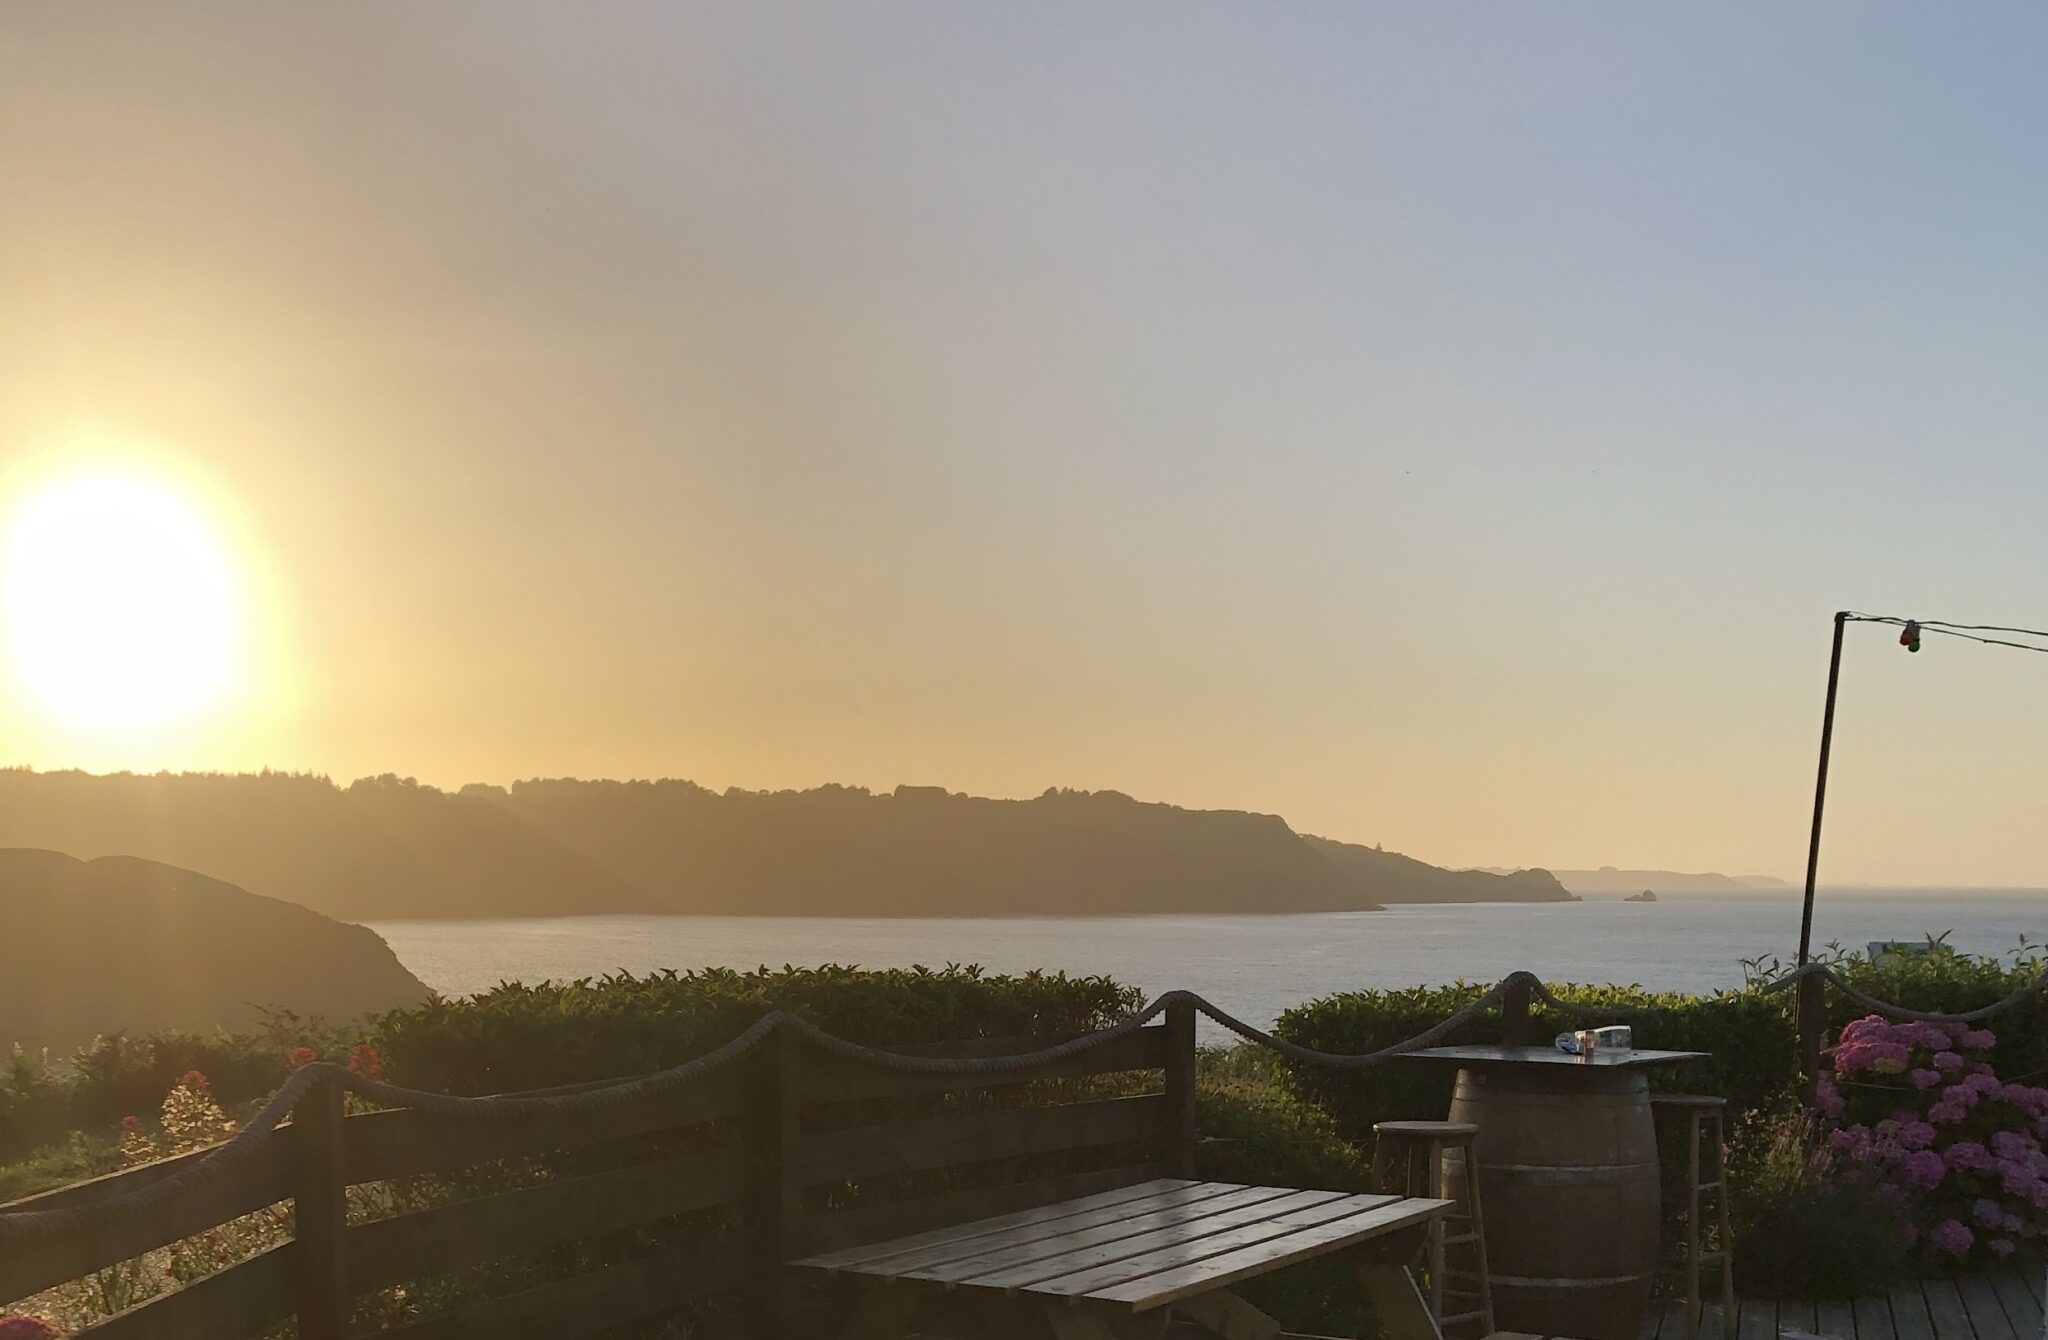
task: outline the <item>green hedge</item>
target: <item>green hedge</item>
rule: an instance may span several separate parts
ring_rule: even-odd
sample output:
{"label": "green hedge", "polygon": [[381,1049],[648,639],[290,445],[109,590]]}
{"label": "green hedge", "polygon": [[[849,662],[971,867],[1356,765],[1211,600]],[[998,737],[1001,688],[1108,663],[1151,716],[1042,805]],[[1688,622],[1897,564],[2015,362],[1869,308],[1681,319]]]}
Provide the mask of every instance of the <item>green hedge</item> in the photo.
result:
{"label": "green hedge", "polygon": [[[1710,1052],[1709,1060],[1649,1072],[1653,1087],[1724,1095],[1738,1112],[1780,1109],[1789,1102],[1798,1085],[1796,1034],[1788,995],[1767,995],[1752,989],[1700,997],[1648,991],[1636,986],[1550,985],[1562,1000],[1609,1009],[1581,1022],[1541,1005],[1532,1010],[1530,1039],[1541,1042],[1587,1022],[1629,1023],[1638,1047]],[[1275,1028],[1280,1037],[1304,1046],[1336,1053],[1369,1052],[1409,1038],[1481,997],[1488,988],[1461,982],[1451,986],[1351,992],[1325,997],[1285,1011]],[[1370,1141],[1373,1123],[1388,1119],[1440,1118],[1448,1109],[1455,1074],[1450,1066],[1397,1059],[1363,1070],[1287,1062],[1288,1081],[1296,1092],[1327,1110],[1341,1133],[1355,1141]],[[1501,1018],[1493,1011],[1443,1039],[1444,1044],[1499,1042]]]}
{"label": "green hedge", "polygon": [[[1987,1006],[2030,984],[2048,964],[2041,947],[2022,942],[2014,952],[1998,957],[1961,954],[1936,937],[1925,954],[1889,955],[1875,963],[1863,954],[1831,954],[1825,957],[1854,988],[1881,1000],[1931,1012],[1962,1013]],[[2006,1078],[2048,1074],[2048,993],[2036,993],[2006,1013],[1984,1023],[1999,1039],[1992,1058],[1998,1075]],[[1833,1036],[1846,1023],[1869,1013],[1832,988],[1827,991],[1829,1035]]]}
{"label": "green hedge", "polygon": [[505,984],[469,1000],[438,1000],[376,1019],[374,1033],[390,1080],[414,1087],[461,1094],[503,1092],[639,1074],[672,1067],[725,1043],[772,1010],[786,1010],[842,1038],[871,1045],[1088,1031],[1122,1019],[1143,1003],[1139,992],[1106,978],[1035,972],[1019,976],[989,975],[974,966],[870,971],[827,965],[816,969],[668,971],[642,977],[622,975],[532,986]]}

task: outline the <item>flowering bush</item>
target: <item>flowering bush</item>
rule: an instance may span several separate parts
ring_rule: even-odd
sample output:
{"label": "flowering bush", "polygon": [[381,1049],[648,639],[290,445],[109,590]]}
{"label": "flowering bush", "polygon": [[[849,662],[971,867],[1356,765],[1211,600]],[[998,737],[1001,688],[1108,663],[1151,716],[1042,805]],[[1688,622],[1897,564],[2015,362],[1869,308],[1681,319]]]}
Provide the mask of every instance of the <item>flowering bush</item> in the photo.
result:
{"label": "flowering bush", "polygon": [[2048,1089],[1998,1079],[1988,1056],[1998,1042],[1992,1031],[1951,1024],[1892,1023],[1874,1015],[1846,1024],[1832,1053],[1832,1073],[1819,1080],[1815,1103],[1840,1167],[1871,1185],[1894,1214],[1905,1243],[1940,1265],[2009,1257],[2025,1242],[2048,1231]]}
{"label": "flowering bush", "polygon": [[14,1314],[0,1315],[0,1340],[40,1340],[44,1337],[56,1337],[59,1333],[46,1323],[36,1318]]}

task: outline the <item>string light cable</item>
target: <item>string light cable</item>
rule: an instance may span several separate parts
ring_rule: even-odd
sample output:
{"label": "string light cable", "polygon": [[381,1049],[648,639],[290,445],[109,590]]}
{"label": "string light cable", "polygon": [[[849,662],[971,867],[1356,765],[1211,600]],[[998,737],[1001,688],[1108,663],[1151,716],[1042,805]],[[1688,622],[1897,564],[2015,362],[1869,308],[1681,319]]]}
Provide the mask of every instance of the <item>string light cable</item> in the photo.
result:
{"label": "string light cable", "polygon": [[[1929,633],[1960,638],[1981,644],[2044,654],[2048,654],[2048,631],[1997,625],[1971,625],[1938,620],[1915,619],[1867,614],[1850,611],[1844,614],[1845,620],[1889,625],[1901,628],[1900,644],[1912,652],[1919,651],[1921,636]],[[2037,644],[1981,635],[1987,633],[2005,633],[2039,640]]]}

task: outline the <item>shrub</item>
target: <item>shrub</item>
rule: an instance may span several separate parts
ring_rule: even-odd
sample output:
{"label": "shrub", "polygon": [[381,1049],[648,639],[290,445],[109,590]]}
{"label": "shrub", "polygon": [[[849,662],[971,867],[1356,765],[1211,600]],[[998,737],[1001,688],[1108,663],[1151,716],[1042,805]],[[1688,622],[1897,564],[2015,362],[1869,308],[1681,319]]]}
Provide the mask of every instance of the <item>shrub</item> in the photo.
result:
{"label": "shrub", "polygon": [[1874,1014],[1846,1025],[1832,1054],[1832,1076],[1822,1080],[1816,1099],[1830,1142],[1849,1179],[1871,1184],[1889,1209],[1886,1218],[1936,1266],[2011,1257],[2021,1244],[2048,1231],[2048,1158],[2040,1139],[2048,1130],[2048,1089],[2000,1081],[1988,1059],[1997,1041],[1991,1031],[1954,1024],[1891,1023]]}
{"label": "shrub", "polygon": [[1730,1140],[1730,1221],[1739,1254],[1739,1279],[1744,1292],[1768,1297],[1843,1298],[1866,1295],[1891,1283],[1900,1274],[1905,1247],[1894,1217],[1867,1179],[1842,1177],[1836,1156],[1821,1142],[1815,1121],[1808,1115],[1794,1114],[1741,1127]]}
{"label": "shrub", "polygon": [[1143,1002],[1139,992],[1102,977],[1070,977],[1062,972],[990,976],[974,966],[871,971],[835,966],[745,972],[717,969],[636,976],[625,974],[532,986],[508,983],[468,1000],[439,1000],[379,1017],[373,1030],[386,1074],[396,1084],[467,1095],[511,1091],[646,1073],[675,1066],[731,1040],[771,1010],[786,1010],[840,1037],[868,1045],[1090,1031],[1125,1017]]}
{"label": "shrub", "polygon": [[[1651,992],[1638,987],[1561,984],[1549,988],[1565,1001],[1607,1012],[1598,1021],[1630,1023],[1637,1046],[1708,1052],[1710,1058],[1687,1066],[1648,1071],[1652,1087],[1715,1093],[1729,1099],[1734,1120],[1747,1113],[1782,1109],[1799,1085],[1796,1036],[1788,994],[1767,994],[1755,989],[1701,996]],[[1412,1037],[1483,995],[1485,988],[1461,982],[1452,986],[1341,993],[1283,1012],[1275,1031],[1299,1045],[1336,1053],[1366,1053]],[[1353,1140],[1369,1141],[1373,1124],[1384,1119],[1440,1117],[1448,1110],[1454,1078],[1452,1067],[1396,1059],[1364,1070],[1287,1062],[1288,1080],[1297,1092],[1328,1109],[1340,1132]],[[1532,1011],[1530,1037],[1543,1041],[1584,1023],[1542,1005]],[[1478,1018],[1442,1040],[1445,1045],[1499,1041],[1498,1014]]]}

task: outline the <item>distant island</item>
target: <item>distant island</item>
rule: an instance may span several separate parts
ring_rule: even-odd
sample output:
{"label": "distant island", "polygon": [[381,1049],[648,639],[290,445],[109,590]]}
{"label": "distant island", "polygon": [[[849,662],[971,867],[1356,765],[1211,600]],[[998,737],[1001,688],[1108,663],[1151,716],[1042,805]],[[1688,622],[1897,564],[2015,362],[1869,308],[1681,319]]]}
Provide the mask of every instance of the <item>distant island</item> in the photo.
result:
{"label": "distant island", "polygon": [[[1578,894],[1614,893],[1635,890],[1670,892],[1721,892],[1787,889],[1793,886],[1777,877],[1758,875],[1729,875],[1712,872],[1692,873],[1663,870],[1624,869],[1608,866],[1593,870],[1558,869],[1549,871],[1562,886]],[[1480,867],[1489,873],[1506,874],[1512,871],[1501,867]]]}
{"label": "distant island", "polygon": [[1659,901],[1655,891],[1645,888],[1642,892],[1625,897],[1621,901],[1629,903],[1651,904]]}
{"label": "distant island", "polygon": [[886,794],[832,784],[806,791],[714,791],[691,782],[545,779],[444,791],[391,775],[341,784],[305,774],[95,774],[0,769],[0,844],[47,847],[82,856],[129,854],[201,871],[344,920],[659,913],[886,916],[1370,911],[1395,902],[1570,901],[1572,894],[1541,870],[1499,874],[1447,870],[1379,849],[1300,835],[1277,815],[1184,809],[1107,791],[1050,790],[1029,800],[982,799],[933,787],[902,786]]}
{"label": "distant island", "polygon": [[0,976],[0,1046],[65,1051],[116,1031],[247,1029],[260,1022],[259,1006],[340,1020],[421,1003],[429,993],[374,932],[186,870],[129,856],[81,860],[48,850],[0,849],[0,943],[10,947],[7,969]]}

